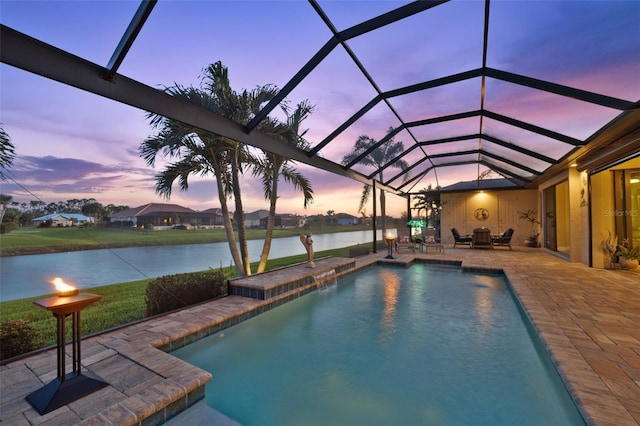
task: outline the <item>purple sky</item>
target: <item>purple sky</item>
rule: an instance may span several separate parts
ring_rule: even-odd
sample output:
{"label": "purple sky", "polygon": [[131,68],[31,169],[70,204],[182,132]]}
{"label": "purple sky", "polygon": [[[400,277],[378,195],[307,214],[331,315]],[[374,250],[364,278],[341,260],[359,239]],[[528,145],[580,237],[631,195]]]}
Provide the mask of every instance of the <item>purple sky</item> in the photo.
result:
{"label": "purple sky", "polygon": [[[154,193],[154,172],[136,155],[139,144],[152,133],[144,112],[1,64],[0,69],[0,119],[18,152],[11,175],[21,186],[3,180],[1,192],[23,201],[38,199],[48,202],[78,198],[94,198],[103,203],[134,205],[166,201]],[[201,68],[220,59],[228,68],[232,86],[236,91],[265,84],[284,85],[332,35],[308,3],[300,1],[159,1],[118,72],[157,88],[175,83],[198,86]],[[640,1],[550,1],[544,2],[492,1],[488,66],[632,101],[640,100]],[[458,0],[356,38],[348,43],[383,91],[480,67],[482,63],[482,30],[484,2]],[[1,23],[96,63],[105,66],[138,5],[138,1],[0,1]],[[339,46],[287,97],[292,104],[308,98],[317,108],[305,125],[311,145],[317,144],[377,94]],[[488,79],[485,108],[584,140],[620,112]],[[334,210],[356,215],[362,184],[299,164],[314,186],[315,201],[305,213],[301,196],[283,183],[278,211],[313,214]],[[479,109],[480,80],[476,79],[389,100],[393,106],[407,121]],[[381,140],[389,126],[398,126],[397,118],[381,103],[319,152],[324,157],[339,163],[361,133]],[[401,2],[323,1],[319,3],[340,31],[405,3]],[[554,157],[565,155],[569,146],[486,119],[484,131]],[[194,177],[186,194],[175,187],[170,202],[200,210],[219,206],[213,180]],[[442,168],[428,174],[414,185],[416,189],[474,179],[478,170],[476,165]],[[477,121],[462,121],[412,130],[420,141],[479,131]],[[267,208],[260,183],[246,176],[243,189],[246,211]],[[389,213],[396,215],[407,209],[404,199],[389,196]],[[414,142],[405,131],[395,137],[408,148]],[[459,142],[453,149],[476,149],[477,141]],[[432,146],[431,153],[453,148]],[[397,174],[391,169],[384,174],[386,178]]]}

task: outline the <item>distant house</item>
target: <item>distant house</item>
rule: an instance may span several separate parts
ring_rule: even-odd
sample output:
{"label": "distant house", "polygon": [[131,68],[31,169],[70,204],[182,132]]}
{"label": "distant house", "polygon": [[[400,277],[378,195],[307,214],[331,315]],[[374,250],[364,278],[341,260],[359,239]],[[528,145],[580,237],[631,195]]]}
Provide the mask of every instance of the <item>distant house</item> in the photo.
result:
{"label": "distant house", "polygon": [[169,228],[179,225],[192,226],[200,228],[210,228],[223,226],[223,221],[220,209],[210,209],[200,212],[175,204],[151,203],[121,211],[109,216],[109,223],[124,226],[143,227],[148,223],[160,229],[165,228]]}
{"label": "distant house", "polygon": [[221,209],[217,208],[211,208],[197,213],[193,217],[192,225],[199,227],[203,227],[210,228],[214,227],[216,228],[224,226],[224,221]]}
{"label": "distant house", "polygon": [[[262,209],[257,211],[245,214],[244,222],[246,228],[266,228],[266,219],[268,216],[268,210]],[[262,219],[265,219],[264,224],[262,224]]]}
{"label": "distant house", "polygon": [[[275,218],[275,228],[299,228],[305,225],[305,218],[301,216],[292,214],[277,214]],[[260,225],[262,228],[266,228],[268,219],[268,216],[260,220]]]}
{"label": "distant house", "polygon": [[335,216],[334,220],[337,220],[337,224],[340,225],[354,225],[359,223],[359,218],[355,216],[349,214],[343,213],[337,213]]}
{"label": "distant house", "polygon": [[32,220],[35,225],[39,226],[45,222],[50,221],[52,227],[57,227],[78,226],[87,224],[88,223],[94,223],[94,218],[80,214],[72,213],[54,213],[36,218]]}

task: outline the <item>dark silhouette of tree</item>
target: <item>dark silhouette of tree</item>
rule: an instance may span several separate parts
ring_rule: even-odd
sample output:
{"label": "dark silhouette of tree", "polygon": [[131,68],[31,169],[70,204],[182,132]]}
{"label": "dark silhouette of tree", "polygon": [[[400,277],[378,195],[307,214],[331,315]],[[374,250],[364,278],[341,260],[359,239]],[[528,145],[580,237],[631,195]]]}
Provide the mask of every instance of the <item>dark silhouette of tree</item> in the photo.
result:
{"label": "dark silhouette of tree", "polygon": [[[405,147],[401,141],[395,142],[393,136],[361,159],[359,164],[367,166],[371,166],[378,170],[377,178],[380,182],[384,181],[381,168],[403,152]],[[354,146],[353,152],[343,157],[342,164],[348,164],[379,142],[363,134],[359,137]],[[380,214],[382,222],[382,229],[383,235],[386,235],[386,206],[385,191],[380,190]],[[365,205],[369,199],[371,191],[371,186],[365,183],[363,190],[358,210],[359,212],[363,211]],[[390,165],[390,167],[406,170],[409,165],[403,160],[399,160]],[[387,134],[391,133],[394,129],[390,127],[387,132]],[[405,181],[408,177],[409,176],[405,176]]]}
{"label": "dark silhouette of tree", "polygon": [[10,137],[1,124],[0,125],[0,179],[5,180],[6,178],[5,171],[13,165],[13,161],[15,157],[15,149],[11,141]]}

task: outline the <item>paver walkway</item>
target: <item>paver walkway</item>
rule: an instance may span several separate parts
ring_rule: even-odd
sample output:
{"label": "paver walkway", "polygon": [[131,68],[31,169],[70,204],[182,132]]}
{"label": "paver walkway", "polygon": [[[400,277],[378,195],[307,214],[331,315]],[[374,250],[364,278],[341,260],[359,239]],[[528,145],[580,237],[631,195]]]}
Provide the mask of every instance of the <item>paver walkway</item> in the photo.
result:
{"label": "paver walkway", "polygon": [[[386,251],[356,259],[356,269],[378,262],[410,262],[415,258],[460,262],[464,268],[504,270],[514,290],[548,350],[562,377],[589,424],[598,425],[640,425],[640,273],[594,269],[571,263],[539,250],[514,247],[514,251],[496,249],[483,251],[466,248],[447,249],[445,254],[395,254],[396,260],[385,260]],[[157,424],[201,399],[205,383],[211,379],[210,374],[173,357],[164,351],[182,346],[275,306],[273,300],[265,301],[236,296],[221,299],[83,340],[82,345],[83,365],[109,383],[106,388],[40,417],[23,398],[56,377],[56,354],[54,349],[3,365],[0,369],[0,422],[7,425],[122,425]]]}

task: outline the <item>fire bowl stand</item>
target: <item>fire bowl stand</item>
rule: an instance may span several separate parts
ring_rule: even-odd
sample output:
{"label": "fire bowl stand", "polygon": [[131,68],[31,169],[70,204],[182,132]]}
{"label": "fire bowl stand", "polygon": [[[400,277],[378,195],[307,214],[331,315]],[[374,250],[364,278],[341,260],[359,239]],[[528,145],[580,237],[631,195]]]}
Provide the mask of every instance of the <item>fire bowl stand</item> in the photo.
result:
{"label": "fire bowl stand", "polygon": [[[81,371],[80,328],[80,311],[101,298],[103,296],[87,293],[81,293],[73,296],[55,297],[34,301],[36,305],[52,312],[57,322],[57,377],[51,382],[26,396],[26,400],[42,415],[54,410],[100,389],[108,384],[88,373],[83,375]],[[65,363],[65,318],[70,314],[72,318],[72,356],[73,368],[71,373],[66,374]]]}
{"label": "fire bowl stand", "polygon": [[388,253],[386,257],[385,255],[385,259],[394,259],[393,254],[393,243],[395,239],[396,238],[390,237],[386,237],[385,240],[387,243],[388,249]]}

